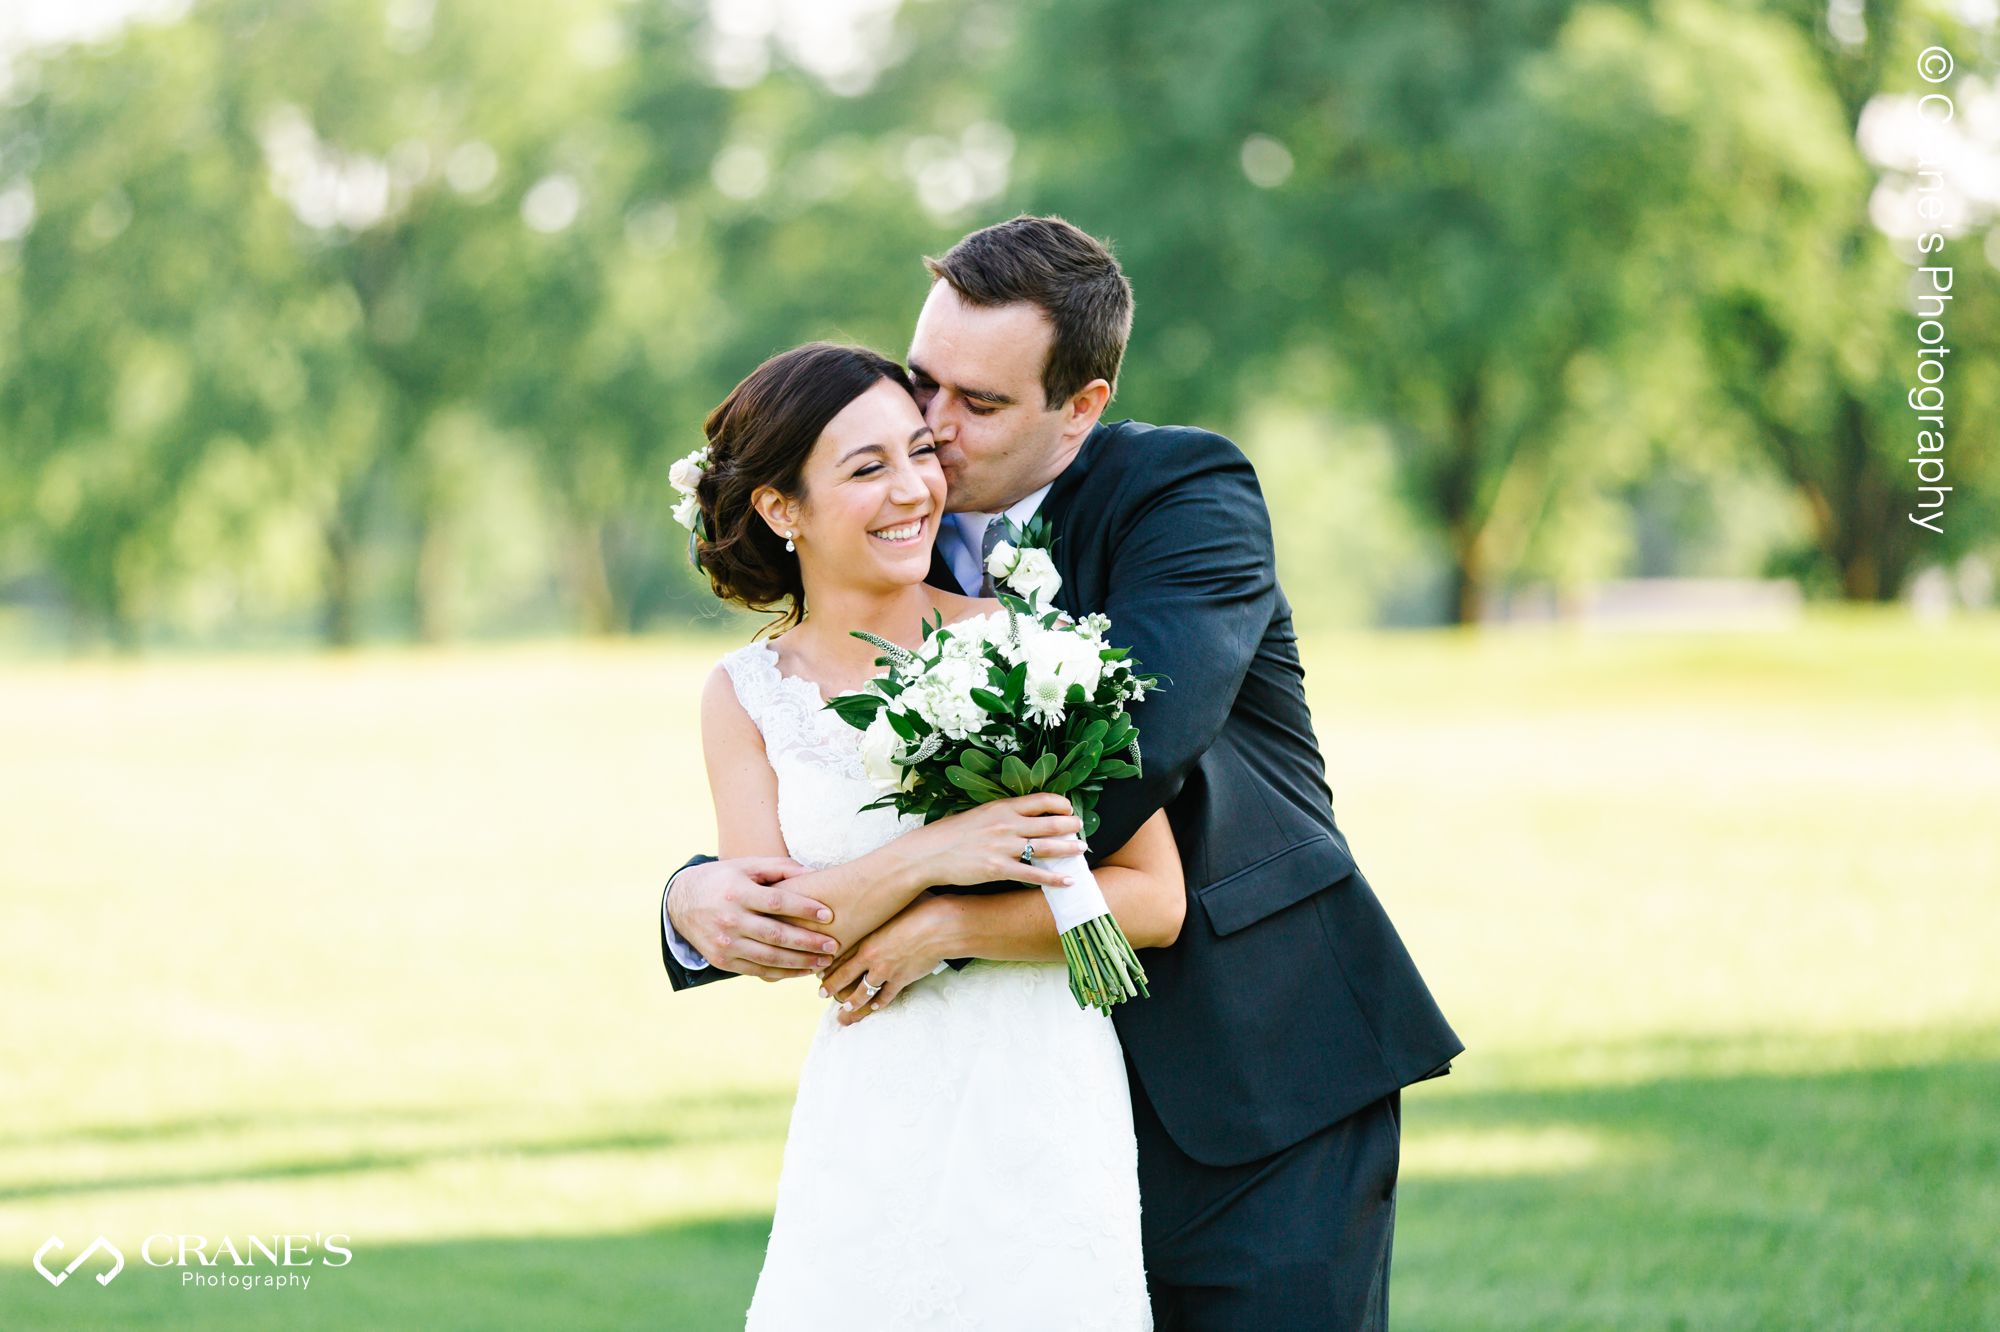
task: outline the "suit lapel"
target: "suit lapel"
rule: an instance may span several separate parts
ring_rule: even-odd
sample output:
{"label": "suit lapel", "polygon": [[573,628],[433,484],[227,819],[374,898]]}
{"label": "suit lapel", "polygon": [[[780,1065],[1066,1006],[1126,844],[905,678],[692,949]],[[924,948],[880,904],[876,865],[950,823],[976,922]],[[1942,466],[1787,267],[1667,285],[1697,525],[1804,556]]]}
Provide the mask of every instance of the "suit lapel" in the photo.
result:
{"label": "suit lapel", "polygon": [[941,522],[933,541],[933,554],[927,581],[932,587],[963,595],[963,589],[944,552],[944,530]]}
{"label": "suit lapel", "polygon": [[1052,485],[1037,513],[1049,524],[1053,535],[1052,557],[1062,578],[1062,586],[1055,598],[1056,605],[1073,616],[1082,612],[1075,600],[1081,590],[1081,581],[1076,562],[1079,557],[1080,542],[1065,539],[1065,523],[1110,435],[1117,428],[1100,422],[1086,438],[1074,459]]}

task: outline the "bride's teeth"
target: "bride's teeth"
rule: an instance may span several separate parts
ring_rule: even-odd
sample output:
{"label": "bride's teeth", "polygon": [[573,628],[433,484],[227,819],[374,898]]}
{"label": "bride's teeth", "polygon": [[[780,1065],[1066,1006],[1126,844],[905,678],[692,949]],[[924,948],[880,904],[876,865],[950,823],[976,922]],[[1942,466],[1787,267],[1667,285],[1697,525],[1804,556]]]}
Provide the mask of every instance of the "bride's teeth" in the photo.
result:
{"label": "bride's teeth", "polygon": [[900,541],[914,539],[922,531],[922,519],[899,527],[878,530],[872,534],[888,541]]}

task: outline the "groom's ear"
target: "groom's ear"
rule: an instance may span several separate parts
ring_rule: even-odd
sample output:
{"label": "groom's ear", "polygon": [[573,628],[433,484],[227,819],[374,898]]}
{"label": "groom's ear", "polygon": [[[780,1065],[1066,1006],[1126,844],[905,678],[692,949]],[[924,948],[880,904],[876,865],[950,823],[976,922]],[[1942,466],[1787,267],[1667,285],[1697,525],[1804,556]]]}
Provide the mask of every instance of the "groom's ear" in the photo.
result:
{"label": "groom's ear", "polygon": [[1098,423],[1111,395],[1111,388],[1107,381],[1100,378],[1091,381],[1071,395],[1064,405],[1063,433],[1066,438],[1082,438]]}

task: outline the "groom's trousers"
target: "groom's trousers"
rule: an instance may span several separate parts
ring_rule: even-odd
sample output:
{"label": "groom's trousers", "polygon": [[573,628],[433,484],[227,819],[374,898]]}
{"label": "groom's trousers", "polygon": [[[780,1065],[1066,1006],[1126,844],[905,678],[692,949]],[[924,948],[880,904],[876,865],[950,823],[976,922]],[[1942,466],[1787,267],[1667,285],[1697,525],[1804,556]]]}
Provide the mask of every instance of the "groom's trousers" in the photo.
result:
{"label": "groom's trousers", "polygon": [[1400,1147],[1400,1092],[1394,1092],[1268,1158],[1232,1167],[1207,1166],[1187,1156],[1170,1138],[1127,1063],[1133,1091],[1146,1267],[1156,1332],[1335,1332],[1385,1329]]}

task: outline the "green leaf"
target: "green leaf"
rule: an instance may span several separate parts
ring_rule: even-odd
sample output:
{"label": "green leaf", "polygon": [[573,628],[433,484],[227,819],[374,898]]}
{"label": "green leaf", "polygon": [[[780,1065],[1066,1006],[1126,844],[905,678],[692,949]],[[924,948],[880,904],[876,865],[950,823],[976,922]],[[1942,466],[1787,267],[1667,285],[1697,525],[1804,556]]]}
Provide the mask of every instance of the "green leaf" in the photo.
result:
{"label": "green leaf", "polygon": [[969,747],[960,755],[960,763],[971,772],[983,776],[990,776],[999,771],[999,756],[977,747]]}
{"label": "green leaf", "polygon": [[1050,752],[1042,755],[1035,763],[1030,771],[1031,787],[1038,789],[1044,788],[1055,772],[1058,762],[1057,754]]}
{"label": "green leaf", "polygon": [[970,690],[970,696],[975,703],[985,710],[992,713],[1003,713],[1008,711],[1008,705],[1002,697],[982,688],[975,687]]}
{"label": "green leaf", "polygon": [[855,693],[838,696],[826,704],[827,708],[835,712],[845,723],[858,729],[866,729],[872,722],[879,709],[885,705],[885,701],[877,695],[865,693]]}
{"label": "green leaf", "polygon": [[1059,771],[1071,774],[1073,784],[1087,780],[1099,764],[1102,754],[1101,746],[1096,741],[1085,741],[1075,747],[1060,766]]}
{"label": "green leaf", "polygon": [[902,740],[914,742],[920,738],[919,721],[914,715],[907,712],[899,712],[891,711],[888,715],[890,726]]}
{"label": "green leaf", "polygon": [[961,766],[954,765],[946,770],[946,778],[954,785],[983,801],[1005,799],[1009,793],[993,783]]}
{"label": "green leaf", "polygon": [[1102,779],[1119,779],[1139,776],[1141,771],[1137,766],[1120,760],[1105,760],[1098,765],[1094,777]]}
{"label": "green leaf", "polygon": [[1028,794],[1033,788],[1032,770],[1016,755],[1010,754],[1003,759],[1001,769],[1001,780],[1016,795]]}

